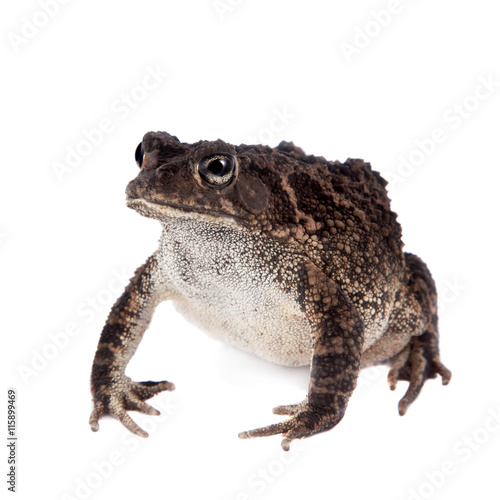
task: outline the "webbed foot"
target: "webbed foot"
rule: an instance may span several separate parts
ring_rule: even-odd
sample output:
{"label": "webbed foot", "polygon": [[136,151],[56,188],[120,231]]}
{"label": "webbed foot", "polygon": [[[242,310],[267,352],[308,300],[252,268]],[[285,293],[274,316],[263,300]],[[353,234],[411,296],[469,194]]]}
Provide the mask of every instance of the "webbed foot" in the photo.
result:
{"label": "webbed foot", "polygon": [[284,435],[281,445],[284,451],[289,451],[291,441],[295,439],[305,438],[332,428],[341,420],[342,416],[328,408],[318,407],[311,404],[307,400],[299,404],[280,406],[274,408],[272,413],[283,415],[292,415],[289,419],[279,423],[239,433],[239,437],[243,439],[270,436],[280,434]]}
{"label": "webbed foot", "polygon": [[410,343],[403,351],[393,358],[392,366],[388,374],[388,382],[391,390],[395,390],[398,380],[409,381],[409,386],[404,396],[400,401],[398,406],[399,414],[404,415],[409,407],[415,400],[418,396],[426,380],[436,378],[438,374],[441,376],[443,385],[447,385],[450,381],[452,375],[450,370],[445,367],[440,361],[437,343],[437,337],[430,332],[426,332],[420,336],[413,337]]}
{"label": "webbed foot", "polygon": [[175,385],[168,381],[156,382],[135,382],[124,375],[115,375],[108,381],[100,385],[94,385],[94,407],[89,420],[90,429],[95,432],[99,430],[99,422],[100,418],[106,415],[110,415],[116,418],[131,432],[141,437],[148,438],[148,433],[143,430],[132,420],[126,411],[136,411],[150,415],[158,415],[161,413],[144,401],[165,390],[170,391],[175,390]]}

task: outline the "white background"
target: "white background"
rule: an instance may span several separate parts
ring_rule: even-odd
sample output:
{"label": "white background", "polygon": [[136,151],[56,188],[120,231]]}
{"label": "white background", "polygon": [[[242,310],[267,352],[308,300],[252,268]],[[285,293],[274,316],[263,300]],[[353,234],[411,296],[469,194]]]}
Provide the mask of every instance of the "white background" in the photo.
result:
{"label": "white background", "polygon": [[[340,498],[344,499],[499,498],[500,402],[498,391],[498,214],[500,85],[498,7],[494,1],[421,0],[302,1],[228,0],[108,2],[74,0],[54,6],[48,19],[39,1],[9,2],[2,14],[2,162],[0,226],[1,304],[5,408],[7,386],[18,389],[18,499],[132,498],[221,499]],[[189,325],[167,304],[161,305],[127,373],[136,380],[172,380],[178,388],[151,401],[164,412],[161,417],[132,416],[151,433],[148,440],[133,437],[116,421],[105,418],[98,433],[91,433],[87,423],[91,408],[89,377],[93,356],[107,313],[130,275],[156,247],[161,226],[124,207],[124,186],[138,174],[133,155],[144,132],[163,129],[188,142],[220,138],[235,144],[253,139],[274,146],[283,138],[330,160],[362,157],[391,180],[389,191],[401,223],[407,250],[419,254],[430,266],[441,294],[441,357],[454,374],[449,387],[431,380],[403,419],[396,411],[406,383],[390,393],[386,383],[386,368],[364,372],[344,419],[334,430],[293,444],[288,455],[280,450],[280,436],[242,441],[236,433],[280,420],[270,408],[304,399],[309,370],[275,366],[212,340]],[[60,172],[70,147],[86,152],[80,163]],[[85,135],[104,121],[107,132],[85,148]],[[140,88],[149,70],[157,71],[158,83],[146,78],[147,91]],[[0,455],[6,476],[7,451]]]}

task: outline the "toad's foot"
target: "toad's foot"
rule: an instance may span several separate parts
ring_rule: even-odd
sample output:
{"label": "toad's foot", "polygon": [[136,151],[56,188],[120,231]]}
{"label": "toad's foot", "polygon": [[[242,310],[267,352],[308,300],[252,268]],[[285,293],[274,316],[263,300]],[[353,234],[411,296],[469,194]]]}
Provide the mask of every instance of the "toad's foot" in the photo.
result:
{"label": "toad's foot", "polygon": [[409,385],[405,395],[400,401],[398,407],[400,415],[404,415],[409,407],[418,396],[426,380],[436,378],[438,374],[442,377],[442,384],[447,385],[451,378],[451,371],[446,368],[440,361],[437,343],[437,337],[430,332],[425,332],[423,335],[413,338],[409,346],[392,359],[392,366],[388,374],[388,382],[391,390],[395,390],[398,380],[409,381]]}
{"label": "toad's foot", "polygon": [[139,427],[128,415],[127,411],[138,411],[145,414],[152,415],[158,415],[161,413],[144,401],[165,390],[170,391],[175,389],[175,385],[167,381],[157,382],[134,382],[128,377],[121,375],[112,377],[111,381],[93,387],[94,397],[94,409],[91,414],[89,421],[92,431],[96,432],[99,428],[99,420],[102,416],[110,415],[118,419],[128,430],[137,435],[144,438],[148,437],[148,433]]}
{"label": "toad's foot", "polygon": [[283,450],[289,451],[291,440],[296,439],[305,438],[332,428],[343,418],[329,408],[315,407],[306,401],[302,403],[293,405],[279,406],[273,409],[273,413],[284,415],[292,415],[291,418],[279,423],[256,429],[239,433],[239,437],[243,439],[268,436],[279,434],[283,434],[284,438],[281,443]]}

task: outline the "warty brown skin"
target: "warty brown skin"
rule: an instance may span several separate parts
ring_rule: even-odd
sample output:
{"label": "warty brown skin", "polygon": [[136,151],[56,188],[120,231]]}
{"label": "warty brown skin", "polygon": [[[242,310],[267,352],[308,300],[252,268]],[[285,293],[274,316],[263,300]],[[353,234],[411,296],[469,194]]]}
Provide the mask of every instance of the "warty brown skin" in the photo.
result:
{"label": "warty brown skin", "polygon": [[155,307],[162,301],[172,299],[182,313],[214,336],[266,359],[285,365],[311,365],[309,391],[303,403],[274,408],[274,413],[291,416],[283,422],[240,434],[241,438],[283,434],[282,447],[287,450],[291,441],[333,428],[343,417],[361,368],[380,363],[390,363],[389,384],[393,390],[398,380],[409,380],[409,387],[398,408],[402,415],[418,395],[425,381],[440,374],[445,385],[452,375],[439,360],[436,290],[429,270],[417,256],[403,252],[400,227],[390,206],[383,178],[362,160],[328,162],[322,157],[306,156],[301,149],[284,142],[274,149],[265,146],[231,145],[219,140],[187,144],[164,132],[146,134],[135,155],[141,172],[127,187],[128,206],[161,222],[163,230],[159,248],[138,271],[110,313],[99,342],[91,377],[94,408],[89,423],[95,432],[102,415],[113,415],[135,434],[147,436],[127,414],[129,410],[158,414],[145,400],[162,391],[175,388],[170,382],[132,382],[124,372],[151,320]]}

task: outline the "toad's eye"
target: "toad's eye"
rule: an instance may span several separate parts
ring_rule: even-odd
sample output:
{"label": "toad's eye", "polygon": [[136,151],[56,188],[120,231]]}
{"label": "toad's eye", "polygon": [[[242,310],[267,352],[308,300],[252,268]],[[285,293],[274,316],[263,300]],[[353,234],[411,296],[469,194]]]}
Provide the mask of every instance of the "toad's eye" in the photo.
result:
{"label": "toad's eye", "polygon": [[142,165],[144,157],[144,153],[142,145],[142,141],[137,147],[135,151],[135,160],[139,167],[140,169],[142,166]]}
{"label": "toad's eye", "polygon": [[234,157],[227,155],[215,154],[203,158],[197,165],[198,172],[202,180],[207,184],[213,187],[222,187],[228,184],[233,179],[235,172],[235,162]]}

